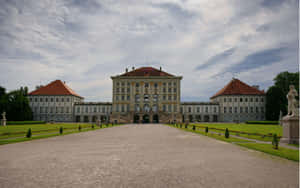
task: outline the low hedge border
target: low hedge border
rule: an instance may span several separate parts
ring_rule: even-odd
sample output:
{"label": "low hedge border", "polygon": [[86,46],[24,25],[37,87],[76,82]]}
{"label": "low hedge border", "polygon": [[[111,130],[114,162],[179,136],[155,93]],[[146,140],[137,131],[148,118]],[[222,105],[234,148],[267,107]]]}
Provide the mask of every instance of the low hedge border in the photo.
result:
{"label": "low hedge border", "polygon": [[10,125],[20,125],[35,124],[46,124],[46,122],[44,121],[7,121],[7,123],[5,124]]}

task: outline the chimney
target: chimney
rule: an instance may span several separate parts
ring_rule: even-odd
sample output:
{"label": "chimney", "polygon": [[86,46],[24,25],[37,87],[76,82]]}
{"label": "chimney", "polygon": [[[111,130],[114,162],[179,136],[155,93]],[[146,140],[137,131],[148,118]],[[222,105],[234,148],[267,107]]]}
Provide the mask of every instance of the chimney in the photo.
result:
{"label": "chimney", "polygon": [[126,73],[128,72],[128,68],[125,69]]}
{"label": "chimney", "polygon": [[252,85],[252,87],[257,89],[258,91],[259,89],[259,85]]}

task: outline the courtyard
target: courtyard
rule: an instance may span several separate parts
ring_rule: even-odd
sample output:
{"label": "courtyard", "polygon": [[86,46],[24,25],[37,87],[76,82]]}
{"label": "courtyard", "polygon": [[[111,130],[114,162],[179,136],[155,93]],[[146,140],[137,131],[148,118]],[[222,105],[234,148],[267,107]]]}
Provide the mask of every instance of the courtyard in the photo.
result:
{"label": "courtyard", "polygon": [[0,187],[292,187],[298,187],[299,163],[259,152],[190,132],[183,131],[172,127],[158,124],[130,124],[121,126],[43,139],[0,146]]}

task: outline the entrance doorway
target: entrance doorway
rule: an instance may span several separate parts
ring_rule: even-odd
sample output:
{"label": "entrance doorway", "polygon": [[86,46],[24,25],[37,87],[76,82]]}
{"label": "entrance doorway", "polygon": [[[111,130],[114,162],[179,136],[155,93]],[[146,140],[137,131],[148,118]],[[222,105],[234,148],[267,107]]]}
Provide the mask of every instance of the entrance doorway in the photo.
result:
{"label": "entrance doorway", "polygon": [[76,116],[76,122],[80,122],[80,116]]}
{"label": "entrance doorway", "polygon": [[159,123],[159,118],[158,114],[154,114],[156,115],[153,115],[153,123]]}
{"label": "entrance doorway", "polygon": [[207,115],[204,116],[204,121],[207,122],[209,122],[209,116]]}
{"label": "entrance doorway", "polygon": [[143,123],[149,123],[150,121],[148,113],[147,115],[146,113],[143,117]]}
{"label": "entrance doorway", "polygon": [[133,122],[135,123],[139,123],[140,117],[139,119],[139,115],[135,114],[133,118]]}
{"label": "entrance doorway", "polygon": [[218,116],[216,115],[213,116],[213,121],[216,122],[218,121]]}

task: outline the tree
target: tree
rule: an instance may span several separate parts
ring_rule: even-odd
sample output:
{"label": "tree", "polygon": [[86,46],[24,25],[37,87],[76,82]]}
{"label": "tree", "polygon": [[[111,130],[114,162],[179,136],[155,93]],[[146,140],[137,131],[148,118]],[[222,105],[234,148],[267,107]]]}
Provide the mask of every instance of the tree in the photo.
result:
{"label": "tree", "polygon": [[283,73],[279,73],[274,79],[275,83],[275,87],[276,86],[282,89],[283,93],[286,95],[288,93],[289,89],[289,85],[294,85],[296,90],[299,92],[299,72],[294,73],[286,72],[281,72]]}
{"label": "tree", "polygon": [[1,113],[6,110],[7,114],[6,118],[10,121],[15,121],[32,120],[32,111],[29,105],[29,102],[27,97],[28,93],[28,88],[26,87],[22,87],[18,90],[12,91],[8,93],[5,92],[5,88],[1,87],[0,88],[0,113]]}
{"label": "tree", "polygon": [[228,128],[226,128],[225,133],[225,138],[229,138],[229,132]]}
{"label": "tree", "polygon": [[266,118],[269,120],[277,121],[279,117],[280,111],[284,114],[288,113],[287,112],[286,103],[287,105],[287,100],[283,92],[280,88],[276,86],[273,86],[269,88],[266,94]]}
{"label": "tree", "polygon": [[278,120],[280,112],[281,110],[283,115],[287,114],[287,106],[288,100],[287,102],[286,96],[289,91],[289,87],[290,85],[294,85],[296,90],[298,91],[298,96],[299,94],[299,72],[292,73],[288,72],[280,72],[274,79],[274,85],[270,87],[267,91],[266,96],[266,116],[267,120]]}

